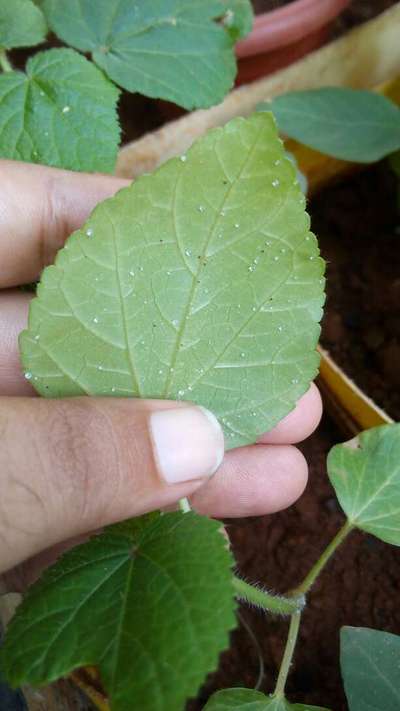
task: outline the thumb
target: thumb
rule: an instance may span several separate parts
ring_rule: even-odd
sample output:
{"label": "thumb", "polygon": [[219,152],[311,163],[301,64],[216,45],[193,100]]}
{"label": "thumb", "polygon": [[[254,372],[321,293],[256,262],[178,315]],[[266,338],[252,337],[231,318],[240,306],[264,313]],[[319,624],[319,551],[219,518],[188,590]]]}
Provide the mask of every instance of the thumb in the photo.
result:
{"label": "thumb", "polygon": [[29,398],[0,398],[0,573],[53,544],[117,521],[170,505],[179,499],[190,495],[212,475],[221,463],[224,451],[223,433],[215,417],[205,409],[181,402],[101,398],[74,398],[62,400],[44,400]]}

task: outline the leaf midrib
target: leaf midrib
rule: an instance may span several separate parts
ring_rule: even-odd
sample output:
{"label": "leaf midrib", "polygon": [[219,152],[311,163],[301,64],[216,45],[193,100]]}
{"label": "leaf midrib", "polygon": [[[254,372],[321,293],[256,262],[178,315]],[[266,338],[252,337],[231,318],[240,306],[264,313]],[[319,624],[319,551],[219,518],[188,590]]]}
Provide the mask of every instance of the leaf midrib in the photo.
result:
{"label": "leaf midrib", "polygon": [[[169,397],[175,367],[179,352],[180,346],[183,340],[189,318],[188,319],[197,289],[198,282],[204,268],[203,260],[205,260],[209,246],[214,235],[220,212],[224,207],[234,187],[240,179],[253,154],[262,133],[262,128],[260,128],[255,137],[253,145],[246,155],[244,162],[238,174],[232,181],[219,207],[215,211],[215,218],[210,228],[208,237],[203,245],[195,274],[190,273],[192,276],[192,284],[178,330],[174,349],[172,353],[169,371],[164,390],[161,397],[165,399]],[[176,200],[178,187],[186,171],[182,168],[175,185],[173,207],[172,213],[176,242],[179,248],[178,232],[176,224]],[[186,268],[190,271],[186,264]]]}

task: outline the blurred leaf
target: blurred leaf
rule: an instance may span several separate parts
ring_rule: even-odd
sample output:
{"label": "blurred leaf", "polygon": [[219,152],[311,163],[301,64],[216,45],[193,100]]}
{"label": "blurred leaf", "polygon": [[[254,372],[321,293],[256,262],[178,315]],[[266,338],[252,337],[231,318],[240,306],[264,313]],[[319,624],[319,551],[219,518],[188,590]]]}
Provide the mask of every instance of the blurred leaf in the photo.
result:
{"label": "blurred leaf", "polygon": [[277,97],[259,107],[262,110],[271,110],[276,117],[280,131],[287,136],[323,153],[344,160],[365,163],[377,161],[394,151],[400,148],[400,110],[393,102],[381,95],[368,91],[333,87],[312,90],[291,92]]}
{"label": "blurred leaf", "polygon": [[254,18],[251,3],[247,0],[225,0],[226,10],[223,20],[224,26],[229,32],[235,42],[249,34],[252,28]]}
{"label": "blurred leaf", "polygon": [[394,711],[400,708],[400,637],[386,632],[366,628],[345,627],[341,628],[341,670],[350,711]]}
{"label": "blurred leaf", "polygon": [[263,693],[248,689],[239,689],[234,688],[217,692],[210,698],[203,711],[230,711],[234,709],[241,709],[241,711],[329,711],[328,709],[304,704],[293,704],[289,702],[284,698],[267,697]]}
{"label": "blurred leaf", "polygon": [[247,120],[239,118],[201,138],[182,159],[175,158],[96,208],[84,227],[69,239],[53,265],[44,271],[37,298],[32,302],[28,329],[21,337],[22,361],[33,386],[44,396],[107,395],[190,400],[206,406],[222,420],[229,448],[251,442],[287,414],[307,389],[318,368],[317,344],[323,296],[323,265],[314,236],[309,231],[309,220],[291,162],[285,157],[271,114],[256,114]]}
{"label": "blurred leaf", "polygon": [[45,39],[47,32],[47,27],[45,19],[40,9],[30,0],[0,0],[0,48],[5,49],[9,49],[17,47],[27,47],[36,45],[40,43]]}
{"label": "blurred leaf", "polygon": [[238,0],[228,3],[224,0],[151,0],[133,4],[130,0],[70,0],[45,0],[43,7],[51,27],[58,36],[67,43],[84,52],[91,52],[93,59],[115,82],[126,90],[172,101],[188,109],[199,107],[208,107],[221,101],[232,86],[236,72],[236,63],[233,48],[234,39],[231,32],[225,30],[219,20],[232,5],[234,9],[231,18],[233,35],[240,36],[250,27],[251,9],[248,1]]}
{"label": "blurred leaf", "polygon": [[328,456],[328,474],[341,505],[349,520],[354,526],[372,534],[384,541],[400,546],[400,424],[389,424],[367,430],[348,442],[333,447]]}
{"label": "blurred leaf", "polygon": [[183,709],[186,698],[195,693],[207,673],[215,668],[220,651],[228,645],[228,633],[235,625],[235,607],[231,568],[233,560],[221,531],[221,524],[193,514],[155,514],[112,527],[101,535],[67,553],[31,588],[10,624],[1,656],[6,677],[15,686],[26,683],[36,685],[47,684],[81,665],[97,664],[114,711],[167,711]]}
{"label": "blurred leaf", "polygon": [[119,127],[116,112],[116,104],[119,92],[95,66],[73,50],[67,49],[53,49],[35,55],[27,62],[26,73],[15,71],[0,75],[0,157],[77,170],[111,172],[114,168],[119,140]]}

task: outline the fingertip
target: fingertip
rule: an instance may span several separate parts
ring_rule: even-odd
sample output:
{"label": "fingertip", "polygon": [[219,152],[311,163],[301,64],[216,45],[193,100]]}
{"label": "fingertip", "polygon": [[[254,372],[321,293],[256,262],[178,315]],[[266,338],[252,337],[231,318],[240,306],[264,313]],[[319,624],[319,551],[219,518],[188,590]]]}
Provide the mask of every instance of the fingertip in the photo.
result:
{"label": "fingertip", "polygon": [[191,500],[193,506],[199,513],[219,517],[241,517],[263,515],[273,513],[289,507],[300,497],[306,486],[308,478],[308,467],[305,458],[297,448],[291,445],[258,445],[233,450],[226,455],[223,465],[213,478],[194,493]]}
{"label": "fingertip", "polygon": [[316,384],[312,383],[309,389],[299,400],[294,410],[279,422],[273,429],[259,437],[258,443],[267,444],[295,444],[301,442],[312,434],[317,427],[321,419],[323,408],[321,396]]}

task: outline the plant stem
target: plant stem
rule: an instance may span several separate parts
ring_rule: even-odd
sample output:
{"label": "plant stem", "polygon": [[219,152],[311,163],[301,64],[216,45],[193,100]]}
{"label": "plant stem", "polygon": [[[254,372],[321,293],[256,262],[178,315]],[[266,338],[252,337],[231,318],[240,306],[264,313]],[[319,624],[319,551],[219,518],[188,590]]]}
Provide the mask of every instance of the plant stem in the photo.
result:
{"label": "plant stem", "polygon": [[275,689],[272,697],[283,697],[284,695],[285,687],[291,664],[297,639],[301,617],[301,612],[297,610],[291,617],[287,641]]}
{"label": "plant stem", "polygon": [[8,58],[6,51],[2,49],[0,49],[0,67],[3,72],[11,72],[13,69],[11,64]]}
{"label": "plant stem", "polygon": [[348,520],[346,522],[323,552],[320,557],[311,569],[303,581],[293,592],[293,594],[297,595],[301,594],[306,595],[323,569],[326,565],[336,550],[346,538],[353,528],[353,526]]}
{"label": "plant stem", "polygon": [[[304,604],[305,596],[309,591],[313,584],[336,550],[345,539],[354,526],[348,521],[346,522],[323,552],[320,557],[308,573],[303,581],[295,590],[290,593],[293,597],[293,601],[302,599]],[[297,610],[292,612],[291,617],[287,641],[273,697],[283,698],[287,679],[290,669],[297,640],[300,624],[302,607],[299,606]]]}
{"label": "plant stem", "polygon": [[192,510],[189,502],[187,498],[186,497],[179,500],[179,507],[182,513],[187,513],[191,511]]}
{"label": "plant stem", "polygon": [[233,576],[233,583],[237,596],[241,599],[274,614],[289,615],[302,610],[305,603],[304,596],[301,594],[290,597],[286,597],[270,594],[250,584],[235,576]]}

